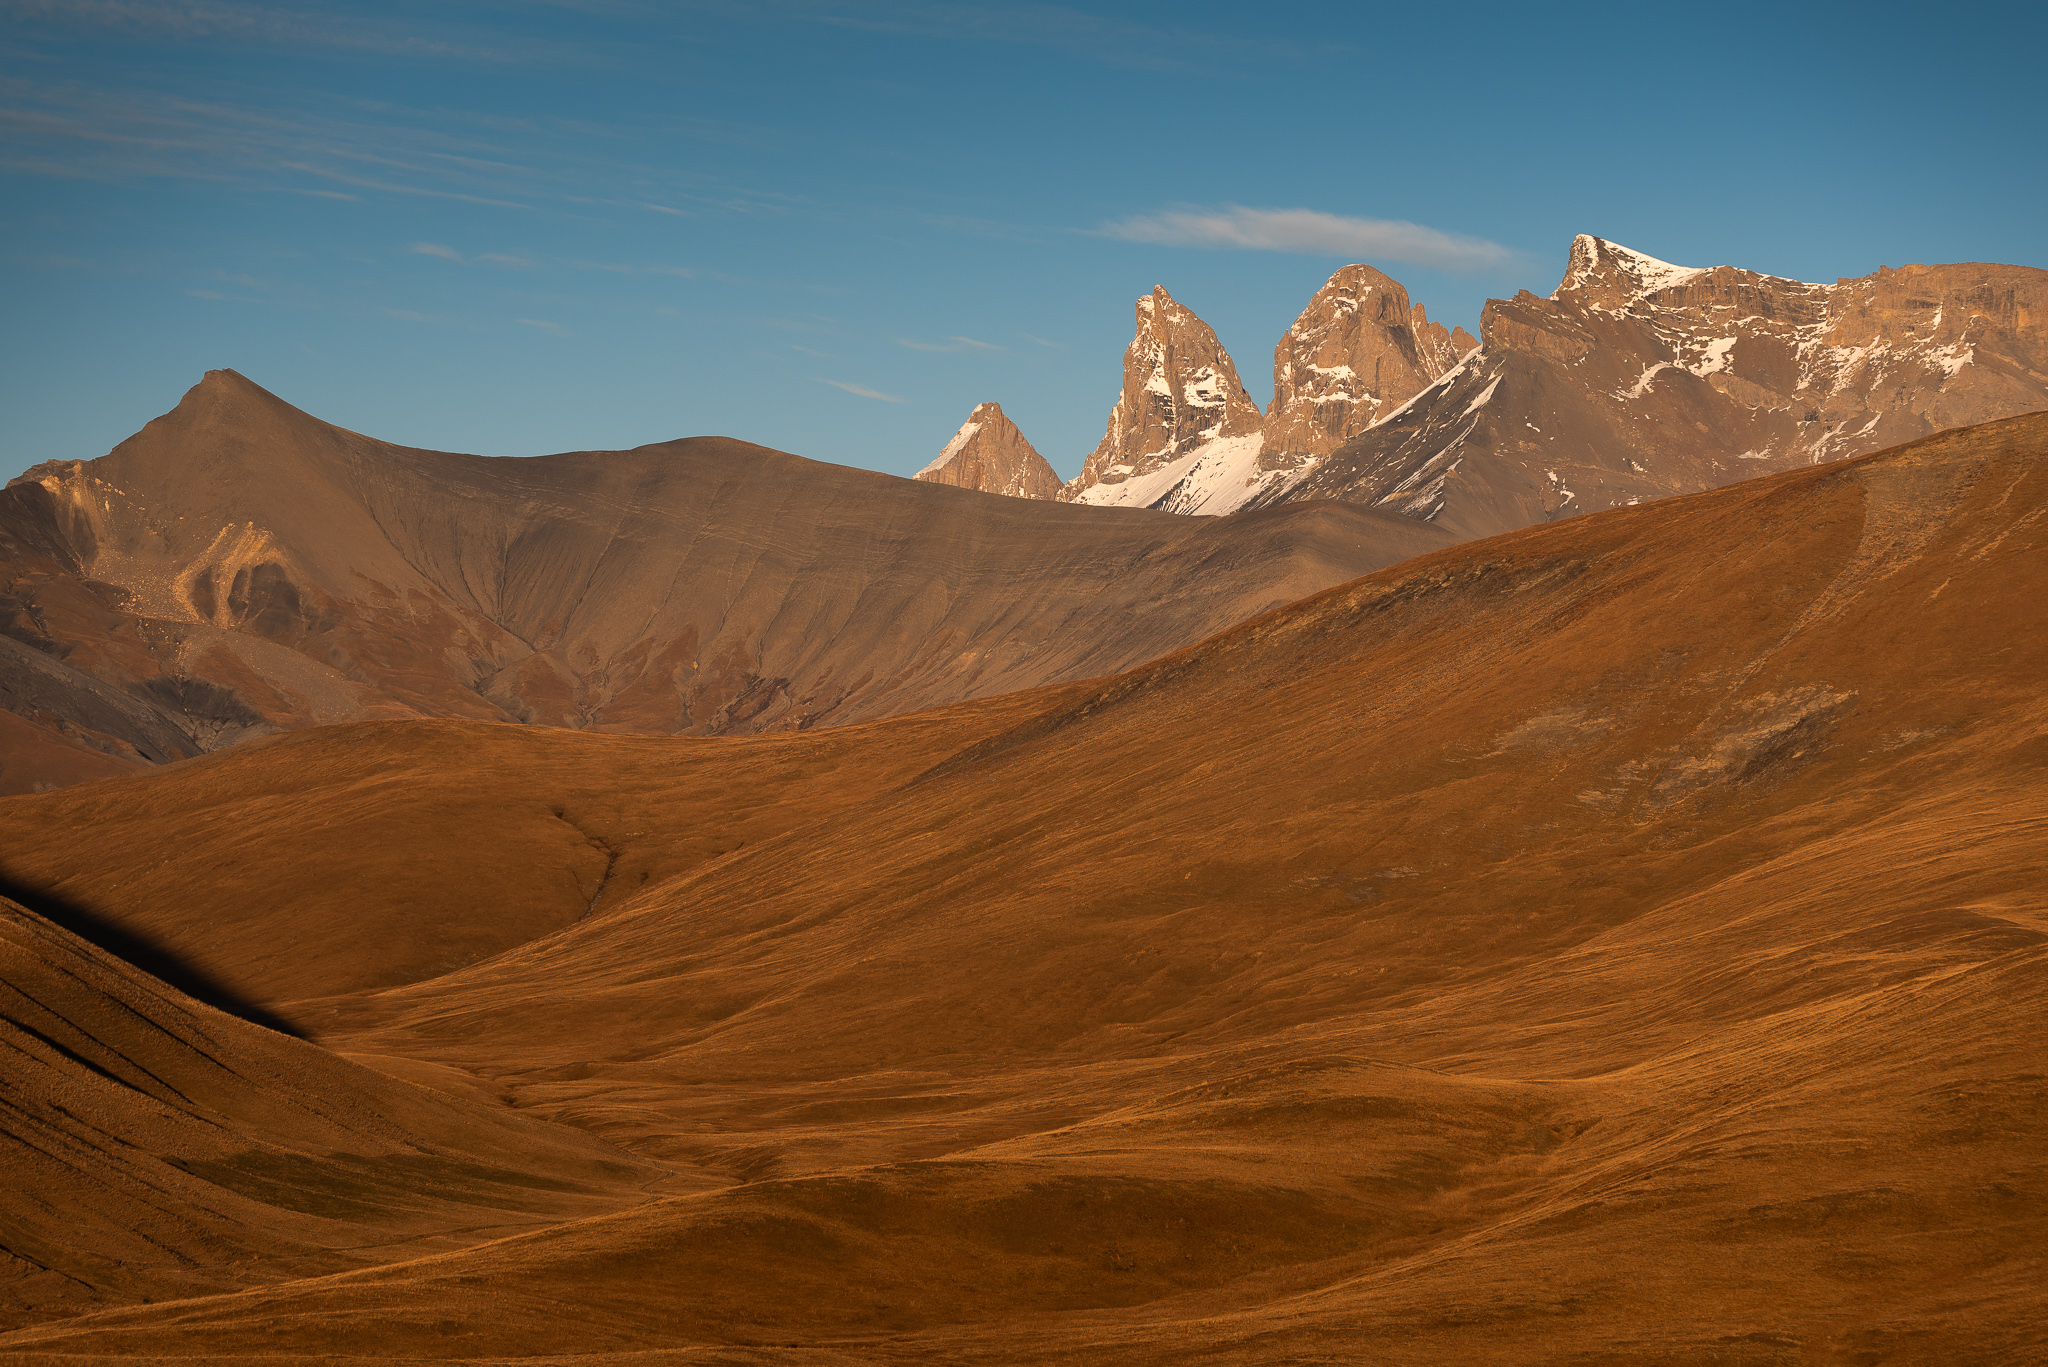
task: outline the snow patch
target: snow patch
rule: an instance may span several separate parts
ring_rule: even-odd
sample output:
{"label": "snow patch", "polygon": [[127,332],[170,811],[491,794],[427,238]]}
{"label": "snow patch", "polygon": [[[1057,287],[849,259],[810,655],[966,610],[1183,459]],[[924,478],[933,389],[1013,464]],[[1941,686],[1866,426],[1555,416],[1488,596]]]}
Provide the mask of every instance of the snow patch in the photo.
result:
{"label": "snow patch", "polygon": [[1648,391],[1656,376],[1664,370],[1680,368],[1669,362],[1657,362],[1646,367],[1636,383],[1631,389],[1614,391],[1614,397],[1625,400],[1631,400],[1643,397]]}
{"label": "snow patch", "polygon": [[942,451],[939,456],[918,472],[914,478],[934,472],[945,466],[980,430],[981,424],[970,420],[960,428]]}
{"label": "snow patch", "polygon": [[1115,484],[1097,483],[1078,495],[1074,501],[1099,506],[1150,507],[1183,514],[1213,516],[1233,512],[1255,497],[1280,485],[1290,485],[1306,475],[1308,466],[1297,470],[1262,470],[1259,465],[1263,434],[1210,440],[1156,470]]}
{"label": "snow patch", "polygon": [[1712,340],[1706,344],[1703,359],[1685,368],[1695,375],[1702,377],[1726,370],[1731,353],[1738,340],[1735,336]]}
{"label": "snow patch", "polygon": [[1489,401],[1493,396],[1500,382],[1500,378],[1497,374],[1484,390],[1468,404],[1461,417],[1470,416]]}

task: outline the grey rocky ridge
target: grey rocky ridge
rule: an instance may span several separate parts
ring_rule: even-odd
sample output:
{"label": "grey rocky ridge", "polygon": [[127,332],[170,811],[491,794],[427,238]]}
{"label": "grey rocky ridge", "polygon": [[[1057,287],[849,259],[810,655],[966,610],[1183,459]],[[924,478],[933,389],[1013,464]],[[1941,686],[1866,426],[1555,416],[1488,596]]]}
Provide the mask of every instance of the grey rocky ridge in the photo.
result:
{"label": "grey rocky ridge", "polygon": [[915,479],[1014,497],[1051,500],[1058,496],[1062,484],[1052,467],[994,401],[979,404],[935,459],[915,475]]}

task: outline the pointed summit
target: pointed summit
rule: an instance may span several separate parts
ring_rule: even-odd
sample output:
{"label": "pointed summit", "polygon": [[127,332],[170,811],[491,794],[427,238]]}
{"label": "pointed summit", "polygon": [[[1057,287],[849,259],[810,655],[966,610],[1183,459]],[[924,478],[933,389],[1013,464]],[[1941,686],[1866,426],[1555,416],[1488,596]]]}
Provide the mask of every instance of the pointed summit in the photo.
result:
{"label": "pointed summit", "polygon": [[1126,352],[1122,391],[1109,419],[1105,437],[1060,497],[1069,501],[1157,506],[1175,481],[1155,490],[1145,479],[1219,442],[1230,442],[1234,453],[1255,455],[1263,417],[1244,388],[1232,361],[1208,325],[1159,287],[1137,301],[1135,337]]}
{"label": "pointed summit", "polygon": [[1370,265],[1354,264],[1340,268],[1316,294],[1274,349],[1274,399],[1264,427],[1265,452],[1319,456],[1330,452],[1399,407],[1451,369],[1477,344],[1461,330],[1454,336],[1440,324],[1430,323],[1421,305],[1412,305],[1403,286]]}
{"label": "pointed summit", "polygon": [[1049,500],[1057,497],[1062,486],[1057,474],[995,402],[980,403],[935,460],[915,474],[915,479],[1014,497]]}
{"label": "pointed summit", "polygon": [[1566,275],[1557,290],[1550,296],[1553,301],[1569,300],[1585,307],[1623,308],[1653,293],[1687,283],[1708,273],[1706,269],[1678,266],[1594,236],[1581,233],[1571,244]]}

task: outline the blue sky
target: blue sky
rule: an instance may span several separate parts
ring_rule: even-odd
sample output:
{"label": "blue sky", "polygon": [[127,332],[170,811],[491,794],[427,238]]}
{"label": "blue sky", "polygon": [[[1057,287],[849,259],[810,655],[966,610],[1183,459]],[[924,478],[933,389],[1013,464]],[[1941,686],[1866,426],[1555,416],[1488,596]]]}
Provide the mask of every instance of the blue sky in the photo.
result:
{"label": "blue sky", "polygon": [[475,0],[273,5],[237,0],[0,0],[0,250],[6,313],[0,478],[42,459],[94,457],[168,407],[208,368],[231,367],[321,418],[404,444],[518,456],[721,432],[825,460],[907,474],[926,463],[978,401],[998,400],[1064,476],[1101,437],[1138,296],[1160,283],[1217,329],[1256,399],[1268,400],[1272,345],[1321,281],[1350,259],[1379,265],[1443,321],[1475,329],[1486,297],[1554,288],[1572,235],[1591,231],[1671,261],[1826,280],[1913,261],[1993,260],[2048,267],[2048,187],[2039,68],[2048,28],[2040,7],[1226,5]]}

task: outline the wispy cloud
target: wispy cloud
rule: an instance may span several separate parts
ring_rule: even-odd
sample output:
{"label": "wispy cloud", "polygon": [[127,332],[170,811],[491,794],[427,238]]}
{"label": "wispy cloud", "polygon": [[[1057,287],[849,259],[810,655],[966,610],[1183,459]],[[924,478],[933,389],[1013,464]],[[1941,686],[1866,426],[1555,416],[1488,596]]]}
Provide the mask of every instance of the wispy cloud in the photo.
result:
{"label": "wispy cloud", "polygon": [[519,324],[537,329],[552,335],[562,337],[571,337],[575,335],[560,323],[544,320],[522,318],[516,320]]}
{"label": "wispy cloud", "polygon": [[408,249],[409,253],[440,258],[459,263],[465,262],[463,255],[451,247],[439,244],[420,242],[411,245]]}
{"label": "wispy cloud", "polygon": [[1508,248],[1484,239],[1449,233],[1406,221],[1342,216],[1305,209],[1256,209],[1232,205],[1213,210],[1187,209],[1126,218],[1102,225],[1101,234],[1127,241],[1179,246],[1260,250],[1404,263],[1452,271],[1488,270],[1512,263],[1513,254]]}
{"label": "wispy cloud", "polygon": [[962,336],[950,336],[940,343],[930,343],[898,338],[898,345],[915,351],[938,353],[958,353],[980,351],[1001,351],[1006,349],[998,345]]}
{"label": "wispy cloud", "polygon": [[825,380],[824,383],[861,397],[898,404],[904,404],[908,402],[905,398],[888,394],[866,387],[836,380]]}
{"label": "wispy cloud", "polygon": [[1211,66],[1234,71],[1255,60],[1298,62],[1315,52],[1328,53],[1347,50],[1335,45],[1308,47],[1200,26],[1180,28],[1151,25],[1114,15],[1032,0],[995,3],[937,0],[754,0],[753,9],[841,28],[986,45],[1031,46],[1110,66],[1180,72]]}
{"label": "wispy cloud", "polygon": [[[702,213],[787,212],[794,199],[770,191],[730,186],[668,162],[640,160],[649,136],[662,142],[719,140],[725,130],[705,120],[677,119],[624,131],[561,118],[521,118],[444,108],[418,109],[307,92],[292,104],[234,104],[123,86],[102,87],[0,74],[0,168],[39,176],[110,181],[182,179],[350,201],[388,194],[446,200],[526,212],[541,208],[640,214],[654,197],[700,205]],[[8,14],[22,0],[0,0],[0,27]]]}
{"label": "wispy cloud", "polygon": [[790,344],[789,349],[817,357],[828,359],[837,359],[837,355],[812,348],[794,344]]}
{"label": "wispy cloud", "polygon": [[1064,349],[1065,344],[1053,342],[1036,336],[1032,334],[1021,332],[1017,335],[1038,346],[1053,349]]}
{"label": "wispy cloud", "polygon": [[389,56],[502,63],[560,58],[560,44],[508,43],[499,35],[428,29],[381,14],[374,22],[346,13],[325,16],[312,8],[230,2],[226,0],[0,0],[0,14],[18,23],[44,29],[80,29],[149,41],[230,41],[268,47],[353,51]]}
{"label": "wispy cloud", "polygon": [[650,203],[645,203],[640,206],[647,210],[667,215],[682,217],[694,217],[699,216],[691,212],[665,205]]}

